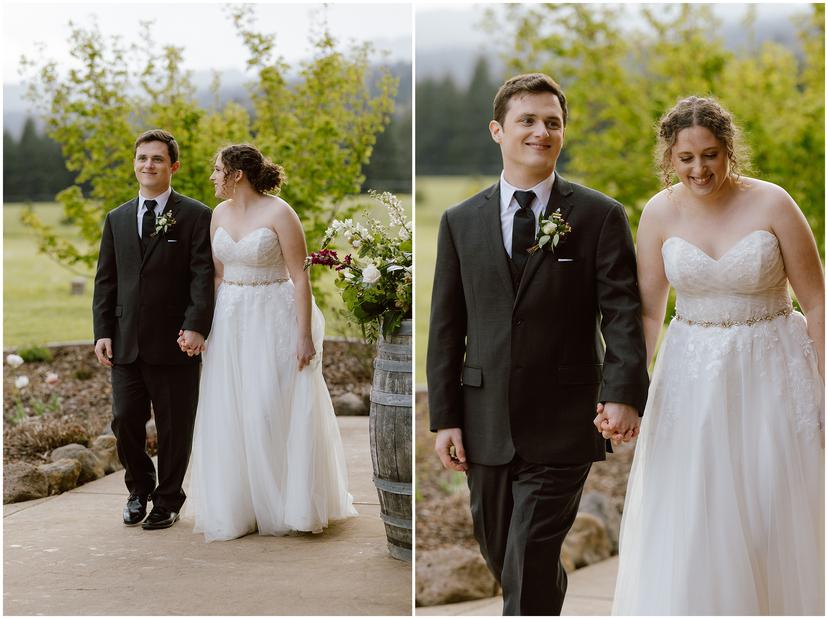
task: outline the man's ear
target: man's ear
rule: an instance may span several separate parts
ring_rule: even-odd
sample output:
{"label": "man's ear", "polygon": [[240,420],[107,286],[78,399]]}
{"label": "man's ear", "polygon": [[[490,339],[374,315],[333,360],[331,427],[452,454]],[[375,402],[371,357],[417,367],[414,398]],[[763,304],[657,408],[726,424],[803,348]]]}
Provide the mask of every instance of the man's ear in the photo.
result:
{"label": "man's ear", "polygon": [[177,161],[171,165],[171,173],[174,174],[180,169],[181,165],[180,161]]}
{"label": "man's ear", "polygon": [[503,129],[499,122],[492,120],[489,124],[489,128],[491,136],[494,142],[501,144],[503,137]]}

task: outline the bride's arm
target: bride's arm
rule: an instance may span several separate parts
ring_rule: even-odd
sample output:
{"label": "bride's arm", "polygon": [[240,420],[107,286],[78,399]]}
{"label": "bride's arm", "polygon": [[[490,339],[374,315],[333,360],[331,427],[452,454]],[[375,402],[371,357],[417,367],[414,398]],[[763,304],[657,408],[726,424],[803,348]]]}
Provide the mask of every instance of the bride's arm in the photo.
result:
{"label": "bride's arm", "polygon": [[772,223],[772,230],[778,239],[787,275],[800,306],[806,318],[808,335],[813,340],[817,354],[817,361],[820,375],[824,377],[824,277],[816,242],[806,219],[796,203],[783,189],[776,187],[778,198],[773,200]]}
{"label": "bride's arm", "polygon": [[304,261],[307,254],[307,248],[303,229],[299,218],[290,206],[282,200],[277,198],[281,204],[276,213],[274,222],[288,271],[295,289],[295,298],[297,318],[298,338],[298,347],[297,354],[300,371],[312,360],[316,352],[313,345],[311,330],[311,289],[308,272],[304,270]]}
{"label": "bride's arm", "polygon": [[664,234],[661,223],[661,212],[668,206],[658,201],[667,199],[660,193],[646,205],[640,219],[637,231],[637,274],[642,306],[642,316],[648,368],[652,362],[665,316],[669,290],[669,283],[665,274],[662,253]]}

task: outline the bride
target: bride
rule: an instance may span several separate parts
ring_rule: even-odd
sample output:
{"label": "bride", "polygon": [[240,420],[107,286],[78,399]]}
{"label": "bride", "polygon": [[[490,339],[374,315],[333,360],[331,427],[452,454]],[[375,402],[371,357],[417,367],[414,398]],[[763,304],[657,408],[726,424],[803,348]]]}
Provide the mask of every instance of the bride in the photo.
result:
{"label": "bride", "polygon": [[219,151],[211,179],[222,202],[213,211],[211,233],[216,285],[216,299],[213,328],[205,351],[193,446],[191,493],[196,532],[203,532],[207,541],[233,539],[255,531],[267,535],[280,535],[292,530],[319,532],[332,520],[356,515],[347,486],[347,473],[339,431],[321,368],[324,319],[312,300],[309,278],[303,270],[306,248],[302,226],[296,214],[284,200],[264,192],[278,190],[284,179],[283,169],[269,161],[253,145],[231,145]]}
{"label": "bride", "polygon": [[[676,312],[661,345],[628,484],[620,538],[620,559],[612,614],[649,615],[823,615],[824,609],[822,408],[824,343],[824,281],[817,247],[805,217],[791,197],[778,185],[739,175],[740,153],[738,134],[729,113],[712,99],[692,97],[680,101],[660,122],[659,139],[666,187],[645,206],[638,230],[638,268],[648,361],[653,357],[664,316],[670,284],[677,291]],[[788,290],[789,281],[805,315],[793,310]],[[596,422],[608,438],[612,433],[600,410]],[[675,173],[681,182],[669,187],[670,173]]]}

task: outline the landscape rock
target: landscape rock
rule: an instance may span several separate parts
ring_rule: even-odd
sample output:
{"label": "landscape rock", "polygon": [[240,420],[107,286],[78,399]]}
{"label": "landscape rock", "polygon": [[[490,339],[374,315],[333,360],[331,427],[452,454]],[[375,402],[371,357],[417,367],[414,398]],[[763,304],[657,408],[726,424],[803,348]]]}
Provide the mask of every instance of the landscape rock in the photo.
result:
{"label": "landscape rock", "polygon": [[333,406],[337,416],[347,416],[368,415],[370,409],[365,406],[364,399],[355,393],[347,392],[339,395],[333,398]]}
{"label": "landscape rock", "polygon": [[602,521],[597,517],[589,513],[579,512],[573,525],[564,542],[562,554],[566,554],[571,560],[574,568],[580,568],[608,559],[611,555],[611,547],[609,537]]}
{"label": "landscape rock", "polygon": [[78,485],[101,478],[105,475],[104,469],[102,464],[96,455],[90,450],[84,446],[76,443],[72,443],[58,448],[52,451],[51,456],[52,463],[64,458],[71,458],[79,461],[81,466],[81,471],[77,481]]}
{"label": "landscape rock", "polygon": [[45,474],[32,464],[23,462],[17,462],[4,465],[3,478],[3,504],[18,502],[40,498],[48,495],[48,482]]}
{"label": "landscape rock", "polygon": [[611,498],[604,494],[596,491],[592,491],[583,495],[580,502],[579,511],[591,514],[595,516],[602,521],[607,531],[610,543],[611,553],[614,555],[618,553],[618,544],[621,522],[621,514],[616,505]]}
{"label": "landscape rock", "polygon": [[461,546],[455,546],[429,551],[421,551],[417,552],[416,571],[416,606],[432,606],[490,597],[497,595],[500,589],[480,553]]}
{"label": "landscape rock", "polygon": [[101,463],[106,474],[110,474],[123,468],[117,453],[117,441],[114,435],[105,434],[98,437],[94,440],[90,449],[97,456]]}
{"label": "landscape rock", "polygon": [[43,472],[46,477],[48,486],[48,495],[54,495],[59,494],[72,489],[76,487],[81,471],[81,464],[79,460],[72,458],[63,458],[54,462],[45,464],[38,466],[39,470]]}

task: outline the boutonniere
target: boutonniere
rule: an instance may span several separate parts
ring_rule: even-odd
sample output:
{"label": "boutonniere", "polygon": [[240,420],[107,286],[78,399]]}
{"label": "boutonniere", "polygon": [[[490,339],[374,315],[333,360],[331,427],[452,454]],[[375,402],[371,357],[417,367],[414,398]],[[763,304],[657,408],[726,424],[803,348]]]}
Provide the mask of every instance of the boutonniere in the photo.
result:
{"label": "boutonniere", "polygon": [[526,249],[530,255],[541,249],[554,252],[555,247],[561,242],[564,241],[572,230],[572,228],[563,218],[558,208],[549,218],[541,219],[536,239],[536,244]]}
{"label": "boutonniere", "polygon": [[157,217],[155,225],[155,232],[151,236],[155,236],[160,233],[165,234],[175,225],[176,221],[170,212],[164,212],[159,216]]}

